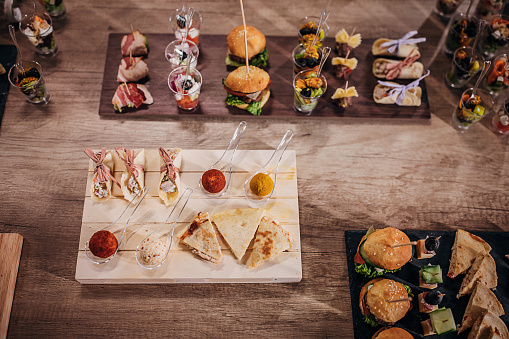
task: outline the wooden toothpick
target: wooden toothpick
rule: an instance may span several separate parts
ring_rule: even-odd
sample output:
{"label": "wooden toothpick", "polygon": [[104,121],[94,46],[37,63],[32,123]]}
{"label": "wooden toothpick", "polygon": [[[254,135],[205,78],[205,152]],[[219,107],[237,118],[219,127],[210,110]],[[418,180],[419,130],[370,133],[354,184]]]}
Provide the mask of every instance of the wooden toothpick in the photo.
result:
{"label": "wooden toothpick", "polygon": [[404,243],[400,244],[392,245],[389,247],[394,248],[404,246],[417,245],[417,243],[415,240],[414,242]]}
{"label": "wooden toothpick", "polygon": [[244,10],[243,6],[243,2],[244,1],[240,0],[241,11],[244,28],[244,32],[245,50],[245,56],[246,62],[247,74],[249,74],[249,60],[247,44],[247,28],[245,18]]}
{"label": "wooden toothpick", "polygon": [[133,37],[134,40],[134,32],[132,24],[129,26],[131,26],[131,30]]}
{"label": "wooden toothpick", "polygon": [[131,94],[125,81],[124,83],[123,83],[128,93],[128,95],[132,95]]}
{"label": "wooden toothpick", "polygon": [[355,26],[351,33],[349,37],[352,37],[354,35],[356,28]]}
{"label": "wooden toothpick", "polygon": [[413,299],[410,297],[406,298],[405,298],[393,300],[390,300],[387,302],[391,303],[395,302],[410,301],[410,303]]}

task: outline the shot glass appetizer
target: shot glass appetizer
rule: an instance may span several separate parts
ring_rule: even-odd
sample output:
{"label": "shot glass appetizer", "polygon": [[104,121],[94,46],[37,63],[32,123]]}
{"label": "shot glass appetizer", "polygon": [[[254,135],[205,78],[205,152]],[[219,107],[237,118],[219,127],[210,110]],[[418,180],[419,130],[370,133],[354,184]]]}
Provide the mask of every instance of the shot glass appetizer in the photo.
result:
{"label": "shot glass appetizer", "polygon": [[489,93],[481,89],[477,89],[475,95],[472,97],[473,88],[466,89],[462,95],[458,105],[455,110],[452,117],[452,124],[456,129],[465,130],[469,128],[485,116],[489,114],[494,104],[494,101]]}
{"label": "shot glass appetizer", "polygon": [[475,16],[480,19],[489,20],[495,16],[500,14],[507,0],[480,0],[477,5],[475,12]]}
{"label": "shot glass appetizer", "polygon": [[176,67],[169,75],[168,80],[168,86],[173,93],[179,108],[184,111],[189,112],[196,110],[199,102],[199,98],[202,82],[202,77],[199,71],[191,68],[188,75],[188,68],[185,66]]}
{"label": "shot glass appetizer", "polygon": [[[298,26],[298,31],[299,43],[306,47],[311,44],[317,34],[318,26],[320,19],[319,17],[311,16],[307,16],[299,21]],[[324,40],[328,33],[329,27],[326,23],[323,23],[319,33],[318,31],[318,38],[315,46],[318,47],[322,46]]]}
{"label": "shot glass appetizer", "polygon": [[504,102],[502,109],[492,117],[492,130],[496,133],[503,135],[505,135],[509,134],[509,97],[507,97]]}
{"label": "shot glass appetizer", "polygon": [[39,63],[32,61],[23,61],[12,66],[9,72],[8,77],[11,84],[16,87],[25,95],[28,102],[36,104],[44,104],[48,103],[50,99],[50,95],[45,85],[45,82],[43,78],[42,69]]}
{"label": "shot glass appetizer", "polygon": [[325,92],[327,88],[327,80],[322,73],[318,78],[315,70],[305,70],[298,73],[294,78],[293,84],[294,90],[294,108],[299,115],[310,115],[317,105],[320,98]]}
{"label": "shot glass appetizer", "polygon": [[165,52],[165,56],[170,64],[172,69],[181,66],[186,66],[190,59],[191,61],[191,68],[196,68],[199,54],[199,50],[195,43],[189,40],[183,42],[180,40],[174,40],[166,47]]}
{"label": "shot glass appetizer", "polygon": [[444,52],[449,55],[452,55],[456,49],[460,47],[467,46],[473,41],[479,32],[478,31],[479,22],[477,18],[471,16],[467,17],[462,13],[458,13],[451,21],[451,26],[446,39],[444,47]]}
{"label": "shot glass appetizer", "polygon": [[479,49],[483,54],[486,57],[490,58],[494,56],[500,48],[506,46],[509,40],[509,17],[503,15],[499,15],[493,18],[492,18],[487,28],[483,33],[482,38],[479,45]]}
{"label": "shot glass appetizer", "polygon": [[202,17],[200,13],[195,10],[191,18],[187,18],[187,14],[188,10],[185,6],[183,8],[175,10],[171,15],[169,19],[171,25],[174,31],[175,36],[176,40],[182,40],[186,34],[186,21],[191,19],[191,24],[187,35],[187,39],[193,42],[197,47],[199,43],[200,26],[202,21]]}
{"label": "shot glass appetizer", "polygon": [[58,51],[58,47],[53,34],[52,20],[49,14],[45,12],[37,12],[30,15],[25,15],[19,24],[20,31],[23,33],[36,48],[36,52],[42,55],[55,55]]}
{"label": "shot glass appetizer", "polygon": [[467,83],[475,74],[479,72],[480,64],[482,64],[483,60],[482,56],[476,54],[472,47],[459,47],[455,52],[451,64],[450,70],[446,73],[445,80],[446,84],[450,87],[455,88],[459,88],[464,87]]}
{"label": "shot glass appetizer", "polygon": [[317,70],[320,63],[323,52],[321,48],[317,49],[313,47],[311,48],[307,48],[299,44],[292,52],[292,57],[294,64],[294,73],[298,73],[304,70]]}
{"label": "shot glass appetizer", "polygon": [[55,19],[59,19],[65,17],[66,13],[66,8],[64,3],[63,0],[38,0],[41,5],[43,5],[44,9],[49,15]]}
{"label": "shot glass appetizer", "polygon": [[435,8],[435,12],[439,15],[443,17],[448,17],[454,13],[464,0],[437,0]]}
{"label": "shot glass appetizer", "polygon": [[509,86],[509,62],[508,60],[509,56],[506,54],[501,54],[496,57],[490,70],[487,76],[483,81],[485,89],[489,91],[492,95],[496,93],[500,93]]}

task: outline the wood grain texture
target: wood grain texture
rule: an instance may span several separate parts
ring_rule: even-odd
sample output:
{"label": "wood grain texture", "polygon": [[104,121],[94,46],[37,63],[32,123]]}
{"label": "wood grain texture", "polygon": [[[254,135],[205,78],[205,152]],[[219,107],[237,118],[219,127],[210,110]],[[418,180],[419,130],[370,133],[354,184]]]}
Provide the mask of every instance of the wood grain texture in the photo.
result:
{"label": "wood grain texture", "polygon": [[[355,26],[365,39],[402,35],[414,29],[427,38],[421,49],[424,64],[430,68],[431,74],[426,80],[432,119],[423,120],[329,119],[250,119],[239,149],[273,150],[288,127],[295,131],[290,147],[297,155],[303,279],[297,284],[185,284],[172,285],[83,286],[74,279],[87,178],[82,172],[89,162],[83,149],[119,146],[150,149],[177,143],[184,149],[222,150],[242,117],[198,119],[192,117],[142,119],[103,119],[98,114],[109,33],[128,32],[130,24],[146,33],[169,34],[168,16],[183,2],[157,0],[145,1],[65,1],[69,12],[66,22],[55,24],[55,35],[61,52],[54,58],[44,59],[36,55],[26,37],[16,32],[24,57],[41,61],[52,102],[45,106],[34,106],[25,102],[22,94],[11,88],[0,130],[0,154],[2,161],[0,231],[22,234],[24,241],[8,334],[12,338],[103,336],[130,337],[135,336],[158,337],[164,336],[213,338],[232,337],[314,337],[353,338],[353,329],[346,262],[344,230],[394,226],[404,229],[509,231],[508,195],[509,153],[507,137],[501,138],[489,131],[489,116],[463,134],[458,133],[448,124],[462,90],[448,90],[443,79],[451,61],[440,51],[445,24],[432,14],[436,0],[336,0],[331,3],[330,36],[342,28],[351,31]],[[296,36],[296,21],[307,15],[318,15],[325,2],[245,0],[247,23],[257,27],[268,36]],[[204,1],[191,2],[203,15],[202,34],[226,34],[242,22],[237,0]],[[11,44],[5,20],[0,18],[0,44]],[[199,311],[202,319],[191,322]]]}
{"label": "wood grain texture", "polygon": [[9,320],[16,282],[23,240],[21,235],[13,233],[0,233],[0,305],[0,338],[6,338],[8,332]]}
{"label": "wood grain texture", "polygon": [[[222,117],[240,116],[253,118],[248,112],[225,104],[226,93],[221,83],[234,68],[225,65],[226,46],[226,35],[200,35],[200,53],[197,67],[204,80],[201,88],[199,108],[193,113],[184,113],[179,110],[173,95],[168,86],[168,75],[171,70],[164,54],[166,46],[175,38],[171,34],[146,34],[150,49],[149,55],[146,59],[150,73],[149,79],[143,81],[154,99],[154,104],[124,110],[124,113],[116,113],[111,102],[113,96],[119,84],[116,79],[120,60],[120,43],[124,34],[110,34],[109,36],[99,111],[99,116],[128,119],[133,117],[144,118],[172,118],[180,116],[205,117],[217,116]],[[422,95],[422,102],[420,107],[406,107],[394,105],[375,104],[373,100],[373,91],[378,79],[372,74],[372,64],[375,59],[370,50],[375,39],[364,39],[361,45],[355,49],[350,57],[356,57],[360,62],[349,78],[349,86],[355,86],[359,94],[354,100],[353,106],[346,109],[339,107],[333,103],[331,98],[337,88],[345,86],[345,80],[335,77],[331,59],[337,55],[333,51],[324,66],[323,73],[327,80],[327,89],[320,99],[316,108],[310,116],[304,117],[298,116],[294,109],[293,79],[295,75],[293,69],[292,52],[299,40],[294,37],[268,36],[266,45],[269,55],[269,64],[265,69],[271,77],[271,98],[262,110],[262,117],[278,117],[303,119],[316,118],[334,118],[351,117],[356,118],[421,119],[430,119],[430,113],[425,81],[421,81]],[[334,49],[335,38],[325,38],[324,45]],[[411,80],[395,80],[401,84],[409,84]],[[390,38],[400,38],[396,36]]]}

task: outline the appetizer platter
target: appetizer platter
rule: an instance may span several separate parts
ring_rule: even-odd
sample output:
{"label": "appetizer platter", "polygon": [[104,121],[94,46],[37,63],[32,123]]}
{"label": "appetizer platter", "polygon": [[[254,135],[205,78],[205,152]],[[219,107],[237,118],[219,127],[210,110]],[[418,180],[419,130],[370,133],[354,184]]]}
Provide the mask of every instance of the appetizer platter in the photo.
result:
{"label": "appetizer platter", "polygon": [[[400,234],[389,233],[387,228],[374,231],[354,230],[345,231],[345,236],[354,332],[356,338],[370,338],[384,326],[377,324],[381,321],[394,322],[392,326],[403,329],[415,338],[467,338],[471,332],[478,333],[480,324],[498,324],[503,333],[509,324],[509,291],[506,286],[509,279],[509,261],[506,257],[509,233],[503,232],[429,231],[404,230],[405,235],[399,239]],[[365,303],[373,302],[379,295],[374,288],[388,286],[389,282],[394,285],[409,287],[410,305],[405,305],[407,297],[404,288],[397,298],[399,302],[386,302],[385,312],[374,314],[375,309],[366,308]],[[398,258],[389,260],[374,257],[376,248],[381,254],[379,243],[388,245],[391,241],[401,244],[409,242],[412,246],[390,245],[388,256]],[[373,259],[377,266],[386,268],[384,272],[371,271],[365,265]],[[440,336],[436,334],[424,335],[424,326],[431,331],[438,329],[445,331]],[[368,260],[363,265],[359,265],[358,255]],[[428,284],[425,280],[431,277],[430,283],[436,280],[437,284]],[[355,271],[371,274],[369,278]],[[438,318],[441,325],[431,324]],[[371,296],[366,298],[366,292],[371,290]],[[486,308],[490,311],[486,316],[483,312]],[[365,316],[371,312],[369,319]],[[401,312],[403,305],[407,307]],[[395,304],[400,305],[396,310]]]}
{"label": "appetizer platter", "polygon": [[[105,151],[106,156],[102,157],[102,149],[95,153],[88,150],[87,155],[91,158],[88,175],[75,280],[85,284],[166,283],[203,283],[240,282],[244,283],[299,282],[302,278],[299,218],[295,151],[287,151],[281,160],[274,194],[266,204],[253,205],[248,203],[243,191],[246,180],[272,156],[274,150],[236,150],[228,191],[216,198],[209,198],[199,189],[210,165],[220,158],[224,151],[187,150],[174,147],[161,150],[148,149],[131,151],[120,148]],[[138,188],[144,185],[149,188],[128,224],[123,239],[119,240],[118,252],[108,261],[103,264],[95,264],[87,257],[86,248],[93,253],[92,239],[99,231],[115,221],[128,204],[132,194],[120,188],[114,181],[124,184],[136,178]],[[137,262],[137,247],[147,264],[154,264],[153,250],[157,249],[158,243],[145,243],[146,238],[164,222],[175,204],[175,199],[161,191],[171,174],[172,168],[165,165],[161,154],[172,160],[177,169],[177,175],[170,181],[176,184],[179,197],[192,189],[193,191],[176,224],[167,258],[158,268],[147,269]],[[104,193],[97,189],[94,170],[101,157],[113,176],[104,186]],[[229,232],[237,233],[233,224],[236,219],[245,224],[251,223],[250,234],[243,238],[248,240],[238,244],[235,236],[231,236]],[[217,248],[206,253],[197,244],[204,233],[213,234],[213,242]],[[273,235],[269,241],[280,245],[271,247],[274,255],[268,259],[262,255],[266,241],[262,237],[271,231]],[[138,176],[127,173],[126,164],[130,162],[138,167]],[[119,222],[125,222],[127,216]]]}
{"label": "appetizer platter", "polygon": [[[164,56],[166,47],[173,38],[171,34],[145,34],[149,45],[149,54],[145,60],[150,70],[149,77],[143,80],[143,84],[150,92],[154,103],[147,105],[142,105],[136,109],[128,109],[116,114],[112,104],[112,99],[119,84],[117,80],[118,68],[122,58],[120,47],[124,34],[112,33],[109,37],[99,111],[99,116],[111,118],[157,118],[187,116],[230,116],[234,115],[251,116],[248,112],[225,104],[227,94],[221,82],[235,69],[224,64],[228,50],[226,35],[202,35],[197,69],[204,78],[197,110],[191,113],[179,111],[168,85],[168,75],[171,70],[170,65]],[[331,60],[326,61],[323,71],[328,83],[327,88],[314,111],[308,118],[345,118],[412,119],[421,120],[430,118],[430,112],[425,81],[420,81],[419,106],[405,106],[378,104],[374,102],[373,93],[379,79],[373,74],[373,63],[376,58],[372,53],[372,47],[375,40],[363,39],[361,44],[348,56],[357,60],[355,69],[348,78],[349,86],[354,87],[358,96],[353,101],[353,105],[346,108],[339,106],[333,102],[332,97],[337,88],[345,88],[345,80],[337,78]],[[261,115],[265,117],[293,117],[302,119],[293,108],[294,95],[292,85],[294,76],[292,56],[292,51],[298,43],[297,37],[266,36],[266,46],[268,53],[268,66],[263,68],[270,76],[270,97],[264,106]],[[334,37],[324,39],[323,46],[333,47],[337,44]],[[412,82],[412,79],[398,79],[398,83],[406,85]],[[331,57],[338,57],[337,52],[331,52]]]}

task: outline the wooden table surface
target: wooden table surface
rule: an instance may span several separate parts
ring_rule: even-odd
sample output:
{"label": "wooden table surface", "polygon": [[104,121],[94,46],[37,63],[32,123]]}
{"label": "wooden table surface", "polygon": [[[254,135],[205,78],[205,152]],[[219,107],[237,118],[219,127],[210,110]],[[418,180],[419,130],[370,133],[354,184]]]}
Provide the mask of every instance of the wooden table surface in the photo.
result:
{"label": "wooden table surface", "polygon": [[[151,337],[353,337],[353,331],[344,240],[344,230],[391,226],[404,229],[509,231],[509,201],[507,192],[509,171],[507,138],[497,136],[489,130],[490,117],[474,126],[466,133],[458,133],[448,124],[461,91],[447,89],[442,78],[450,62],[439,50],[444,24],[432,14],[435,0],[354,1],[334,0],[329,23],[332,35],[341,28],[356,29],[366,38],[399,37],[413,29],[429,40],[422,46],[423,62],[432,70],[427,82],[432,118],[425,121],[409,121],[346,119],[328,120],[247,118],[248,126],[241,143],[242,149],[273,149],[288,128],[294,129],[295,135],[289,148],[296,150],[297,158],[303,273],[302,282],[293,284],[211,284],[84,286],[74,280],[88,165],[83,149],[118,146],[154,149],[161,145],[177,145],[185,149],[221,149],[243,116],[207,118],[186,117],[156,120],[100,119],[98,112],[108,32],[129,32],[131,23],[143,32],[170,33],[168,18],[171,12],[183,3],[175,1],[65,1],[69,12],[65,22],[55,24],[55,36],[61,51],[55,58],[43,58],[36,55],[25,37],[17,32],[24,56],[41,62],[52,98],[47,106],[36,106],[26,103],[21,93],[11,87],[0,131],[0,155],[3,165],[1,179],[0,232],[22,234],[24,242],[10,321],[8,337],[76,337],[80,336]],[[247,22],[269,35],[295,36],[297,20],[306,15],[318,15],[325,2],[245,0]],[[202,34],[225,34],[242,22],[238,1],[192,1],[203,17]],[[6,20],[1,17],[0,44],[10,43]]]}

